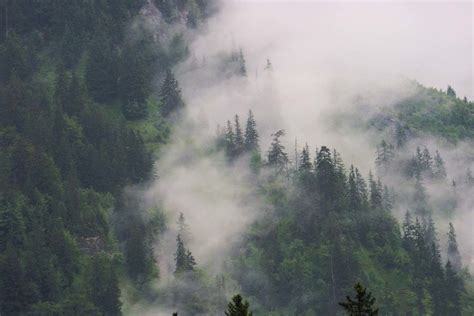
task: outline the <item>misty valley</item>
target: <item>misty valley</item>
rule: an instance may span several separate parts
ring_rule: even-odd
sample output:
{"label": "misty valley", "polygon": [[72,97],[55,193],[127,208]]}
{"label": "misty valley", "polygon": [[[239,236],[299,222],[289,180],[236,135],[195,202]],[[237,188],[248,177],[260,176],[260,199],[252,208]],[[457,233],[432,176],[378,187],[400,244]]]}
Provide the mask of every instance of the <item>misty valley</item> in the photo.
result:
{"label": "misty valley", "polygon": [[469,2],[438,3],[384,2],[169,0],[97,0],[59,1],[4,0],[0,6],[0,315],[216,315],[239,316],[333,315],[454,316],[474,315],[474,87],[472,51],[473,4]]}

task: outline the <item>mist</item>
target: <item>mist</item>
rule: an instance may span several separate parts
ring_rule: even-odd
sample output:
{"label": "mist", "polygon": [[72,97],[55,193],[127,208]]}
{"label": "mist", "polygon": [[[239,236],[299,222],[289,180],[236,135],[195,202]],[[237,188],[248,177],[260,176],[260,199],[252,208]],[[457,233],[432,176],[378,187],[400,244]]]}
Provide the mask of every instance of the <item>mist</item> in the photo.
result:
{"label": "mist", "polygon": [[[264,157],[273,132],[281,128],[288,134],[283,141],[292,160],[295,143],[298,151],[307,141],[313,159],[316,146],[326,145],[337,149],[346,163],[358,166],[366,176],[374,167],[374,152],[382,136],[374,132],[340,124],[335,119],[341,113],[351,113],[359,110],[357,100],[363,95],[366,117],[411,95],[416,92],[408,80],[415,80],[426,86],[444,90],[450,84],[460,96],[473,97],[472,46],[472,24],[472,3],[376,3],[240,1],[224,3],[217,15],[209,19],[202,31],[191,35],[190,58],[176,68],[176,72],[187,107],[174,127],[172,139],[156,163],[159,177],[143,197],[152,205],[160,205],[169,217],[169,228],[156,247],[157,258],[163,283],[173,277],[176,223],[179,213],[184,213],[193,238],[189,245],[198,264],[215,274],[220,273],[229,251],[240,239],[254,220],[269,211],[269,206],[253,195],[249,184],[252,180],[248,164],[242,160],[229,167],[222,152],[213,150],[217,128],[237,114],[244,124],[249,108],[254,112],[260,135],[260,143]],[[461,198],[459,216],[451,219],[458,229],[459,241],[465,264],[474,266],[472,226],[474,222],[472,198]],[[445,155],[449,178],[459,177],[472,160],[466,150],[470,144],[459,144],[453,147],[428,137],[419,141],[441,151]],[[241,49],[244,53],[248,76],[243,78],[222,74],[219,61],[224,54]],[[446,218],[436,217],[441,243],[445,242],[447,223]],[[446,188],[428,184],[428,194],[439,197]],[[396,216],[401,219],[408,205],[397,205]],[[396,187],[403,183],[394,179],[390,185]],[[273,70],[264,69],[269,60]]]}

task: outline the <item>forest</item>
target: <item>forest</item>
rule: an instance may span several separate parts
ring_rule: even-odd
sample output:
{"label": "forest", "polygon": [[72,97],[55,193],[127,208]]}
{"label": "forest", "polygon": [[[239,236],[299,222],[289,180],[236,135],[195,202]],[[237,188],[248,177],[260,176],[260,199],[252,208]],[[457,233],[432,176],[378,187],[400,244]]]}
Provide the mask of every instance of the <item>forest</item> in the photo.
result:
{"label": "forest", "polygon": [[[372,94],[359,91],[349,97],[350,107],[327,107],[328,114],[309,123],[327,127],[324,133],[297,133],[289,118],[277,119],[278,107],[290,94],[280,84],[285,62],[278,63],[277,44],[272,58],[227,32],[225,17],[236,9],[219,0],[96,0],[62,1],[3,0],[0,4],[0,315],[8,315],[328,315],[474,315],[473,242],[469,234],[474,212],[474,101],[457,95],[455,87],[431,88],[411,79],[403,79],[403,90],[392,102],[374,101]],[[222,48],[221,32],[230,44]]]}

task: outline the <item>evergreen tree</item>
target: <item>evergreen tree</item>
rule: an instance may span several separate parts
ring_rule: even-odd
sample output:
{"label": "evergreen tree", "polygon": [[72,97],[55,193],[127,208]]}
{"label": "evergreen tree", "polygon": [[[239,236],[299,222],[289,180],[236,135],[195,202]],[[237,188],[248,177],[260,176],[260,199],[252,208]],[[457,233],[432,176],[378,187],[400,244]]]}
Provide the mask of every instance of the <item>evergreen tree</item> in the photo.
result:
{"label": "evergreen tree", "polygon": [[186,248],[185,247],[184,243],[180,235],[178,233],[177,240],[177,249],[175,255],[175,259],[176,265],[175,274],[179,275],[180,274],[184,272],[186,272],[193,271],[196,264],[195,260],[190,251]]}
{"label": "evergreen tree", "polygon": [[109,40],[107,40],[104,34],[100,34],[93,40],[90,51],[91,55],[87,64],[85,78],[88,91],[94,100],[101,103],[112,101],[117,96],[118,72],[117,74],[118,66],[117,68],[118,60],[116,54]]}
{"label": "evergreen tree", "polygon": [[433,172],[433,176],[438,179],[446,179],[446,172],[443,159],[441,157],[438,150],[436,150],[435,158],[434,159]]}
{"label": "evergreen tree", "polygon": [[312,168],[312,166],[309,154],[309,148],[307,143],[303,148],[302,152],[299,158],[300,161],[299,166],[299,170],[305,172],[310,172]]}
{"label": "evergreen tree", "polygon": [[246,63],[242,49],[240,49],[238,57],[238,74],[243,77],[245,77],[247,76]]}
{"label": "evergreen tree", "polygon": [[181,91],[178,82],[175,78],[172,72],[168,69],[166,72],[165,78],[162,84],[160,94],[161,101],[162,103],[161,112],[164,117],[168,117],[172,112],[178,111],[184,107],[184,103],[181,96]]}
{"label": "evergreen tree", "polygon": [[380,176],[384,175],[389,169],[391,164],[394,157],[394,146],[391,144],[387,144],[383,139],[381,143],[378,147],[377,145],[376,157],[376,161],[377,171],[378,171]]}
{"label": "evergreen tree", "polygon": [[463,280],[458,274],[452,267],[450,260],[446,264],[445,270],[445,274],[444,293],[446,302],[445,309],[446,314],[444,315],[457,316],[462,315],[462,308],[461,297],[465,290]]}
{"label": "evergreen tree", "polygon": [[285,130],[280,130],[275,133],[271,135],[274,137],[267,155],[268,164],[271,166],[276,168],[282,171],[286,166],[288,162],[288,157],[286,152],[284,151],[285,147],[281,144],[280,137],[285,135]]}
{"label": "evergreen tree", "polygon": [[450,221],[449,225],[448,240],[448,248],[447,253],[448,259],[450,262],[452,269],[457,272],[460,272],[462,267],[462,261],[461,256],[459,251],[454,227]]}
{"label": "evergreen tree", "polygon": [[235,151],[236,146],[235,141],[235,136],[232,125],[231,124],[229,120],[227,122],[227,126],[224,137],[224,142],[226,155],[229,159],[233,159],[235,156]]}
{"label": "evergreen tree", "polygon": [[370,197],[370,205],[373,210],[378,210],[383,208],[382,189],[379,181],[375,181],[372,175],[372,173],[369,173],[369,177]]}
{"label": "evergreen tree", "polygon": [[421,158],[421,168],[425,175],[426,174],[428,176],[432,176],[433,172],[432,167],[433,163],[431,155],[427,147],[424,147]]}
{"label": "evergreen tree", "polygon": [[256,123],[253,114],[251,110],[249,110],[248,118],[247,120],[245,132],[245,150],[248,152],[258,151],[259,149],[259,137],[258,132],[256,127]]}
{"label": "evergreen tree", "polygon": [[349,204],[350,210],[357,211],[361,210],[361,199],[359,190],[357,186],[355,170],[353,165],[351,165],[349,173],[348,181],[349,197]]}
{"label": "evergreen tree", "polygon": [[415,203],[415,211],[416,215],[421,217],[424,221],[431,213],[431,210],[428,204],[428,198],[426,194],[426,191],[424,187],[420,177],[416,178],[415,186],[415,190],[413,198],[413,202]]}
{"label": "evergreen tree", "polygon": [[360,173],[358,169],[359,168],[355,168],[355,181],[357,189],[358,190],[362,209],[367,209],[368,201],[367,185],[366,182]]}
{"label": "evergreen tree", "polygon": [[234,142],[235,147],[234,148],[234,153],[236,157],[242,154],[245,148],[244,145],[244,139],[241,127],[240,126],[239,119],[238,115],[235,115],[234,126],[235,133]]}
{"label": "evergreen tree", "polygon": [[233,296],[231,302],[229,302],[227,311],[225,313],[226,316],[251,316],[254,314],[253,313],[249,311],[249,305],[248,301],[244,301],[241,295],[237,294],[237,295]]}
{"label": "evergreen tree", "polygon": [[344,308],[348,315],[355,316],[367,316],[378,315],[378,308],[374,308],[375,302],[375,298],[373,298],[371,293],[359,283],[355,284],[354,288],[356,292],[356,296],[355,299],[351,299],[348,295],[345,302],[338,303]]}
{"label": "evergreen tree", "polygon": [[456,97],[456,94],[453,88],[449,85],[448,86],[447,91],[447,95],[451,97]]}

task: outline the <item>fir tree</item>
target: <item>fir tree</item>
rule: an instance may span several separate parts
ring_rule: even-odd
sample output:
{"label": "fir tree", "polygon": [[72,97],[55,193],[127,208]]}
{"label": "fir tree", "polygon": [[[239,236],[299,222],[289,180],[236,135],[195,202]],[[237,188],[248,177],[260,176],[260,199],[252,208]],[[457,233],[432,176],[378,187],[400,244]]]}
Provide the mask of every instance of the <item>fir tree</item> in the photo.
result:
{"label": "fir tree", "polygon": [[168,69],[166,72],[165,78],[162,84],[161,89],[160,96],[162,104],[161,111],[162,115],[165,117],[169,116],[170,114],[183,108],[184,107],[184,103],[181,96],[181,91],[178,82],[175,78],[172,72]]}
{"label": "fir tree", "polygon": [[446,92],[448,96],[452,97],[456,97],[456,93],[453,88],[449,85],[448,84],[447,92]]}
{"label": "fir tree", "polygon": [[252,112],[253,111],[249,110],[248,118],[247,120],[245,132],[245,141],[244,146],[245,144],[245,150],[248,152],[258,151],[259,149],[259,137],[258,132],[256,127],[256,123]]}
{"label": "fir tree", "polygon": [[338,303],[344,308],[348,315],[355,316],[369,316],[378,315],[378,308],[374,307],[376,299],[372,297],[371,293],[359,283],[355,284],[354,288],[356,292],[356,296],[355,299],[351,299],[348,295],[345,302]]}
{"label": "fir tree", "polygon": [[299,165],[299,170],[304,172],[308,172],[311,171],[312,167],[312,166],[309,154],[309,148],[307,143],[303,148],[303,149],[299,158],[300,162]]}
{"label": "fir tree", "polygon": [[370,197],[370,204],[372,209],[375,210],[382,209],[383,207],[382,190],[381,185],[379,181],[375,181],[372,175],[372,173],[369,173],[369,177]]}
{"label": "fir tree", "polygon": [[242,154],[245,148],[244,147],[244,139],[241,127],[240,126],[239,119],[238,115],[235,115],[234,126],[235,133],[234,142],[235,146],[234,151],[234,153],[236,157]]}
{"label": "fir tree", "polygon": [[376,157],[376,161],[377,170],[381,176],[385,174],[388,170],[393,159],[394,155],[394,146],[391,144],[387,144],[383,139],[381,143],[378,147],[377,145]]}
{"label": "fir tree", "polygon": [[424,147],[421,158],[421,168],[424,173],[429,176],[432,176],[433,170],[432,172],[432,167],[433,163],[431,155],[427,147]]}
{"label": "fir tree", "polygon": [[434,158],[433,171],[433,176],[438,179],[446,179],[446,172],[443,159],[441,157],[438,150],[436,150],[436,153]]}
{"label": "fir tree", "polygon": [[244,301],[241,295],[237,294],[237,295],[233,296],[231,302],[229,302],[227,310],[225,313],[226,316],[251,316],[254,314],[253,313],[249,311],[249,305],[248,301]]}
{"label": "fir tree", "polygon": [[242,49],[240,49],[238,57],[238,74],[243,77],[245,77],[247,76],[246,63]]}
{"label": "fir tree", "polygon": [[267,157],[269,165],[281,170],[285,168],[288,161],[288,157],[286,152],[284,151],[285,147],[281,144],[280,137],[284,136],[285,134],[284,130],[280,130],[273,134],[272,133],[273,139],[270,149],[269,149]]}
{"label": "fir tree", "polygon": [[413,201],[415,204],[415,211],[417,216],[421,216],[424,221],[427,217],[427,216],[431,214],[431,210],[428,204],[428,198],[426,194],[426,191],[420,177],[416,178],[415,186],[415,190],[414,194]]}
{"label": "fir tree", "polygon": [[353,165],[351,165],[349,173],[348,183],[349,195],[349,206],[351,210],[356,211],[360,211],[362,206],[360,192],[358,186],[357,186],[355,170]]}
{"label": "fir tree", "polygon": [[358,169],[359,168],[355,168],[355,180],[361,203],[362,210],[363,209],[365,209],[368,203],[368,199],[367,186],[366,182],[360,173]]}
{"label": "fir tree", "polygon": [[448,260],[445,267],[445,274],[444,293],[446,302],[445,309],[446,315],[458,316],[462,315],[462,308],[461,297],[465,290],[463,280],[458,274],[452,267],[451,262]]}
{"label": "fir tree", "polygon": [[184,272],[186,272],[193,271],[196,264],[195,260],[192,254],[189,249],[185,248],[184,242],[183,241],[180,235],[178,233],[177,240],[177,249],[175,255],[175,259],[176,265],[175,274],[180,274]]}
{"label": "fir tree", "polygon": [[452,268],[457,272],[461,271],[462,265],[462,261],[461,256],[459,251],[454,227],[450,221],[449,225],[448,240],[448,247],[447,251],[448,259],[451,263]]}
{"label": "fir tree", "polygon": [[233,159],[235,155],[235,146],[236,148],[235,141],[235,136],[232,125],[231,124],[229,120],[228,119],[227,124],[227,125],[224,136],[224,142],[226,155],[229,159]]}

